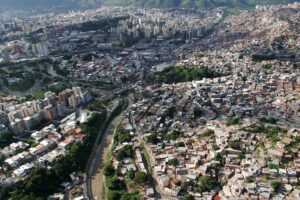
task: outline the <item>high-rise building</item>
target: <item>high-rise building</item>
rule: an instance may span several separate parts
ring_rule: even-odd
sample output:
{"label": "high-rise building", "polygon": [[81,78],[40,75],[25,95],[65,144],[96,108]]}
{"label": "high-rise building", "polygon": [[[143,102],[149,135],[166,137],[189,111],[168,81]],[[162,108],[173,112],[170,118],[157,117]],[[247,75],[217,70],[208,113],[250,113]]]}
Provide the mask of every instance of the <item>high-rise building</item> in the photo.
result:
{"label": "high-rise building", "polygon": [[43,110],[44,105],[43,107],[43,102],[40,100],[35,100],[37,101],[33,101],[33,108],[35,112],[37,112],[41,110],[42,108]]}
{"label": "high-rise building", "polygon": [[49,105],[45,107],[44,110],[45,117],[47,120],[51,120],[57,117],[57,112],[56,107],[52,106],[53,105]]}
{"label": "high-rise building", "polygon": [[64,116],[69,113],[69,109],[66,107],[64,103],[58,103],[57,107],[57,111],[59,116]]}
{"label": "high-rise building", "polygon": [[10,124],[10,127],[13,132],[17,135],[19,135],[23,133],[24,131],[24,125],[22,120],[17,118],[18,119],[14,119],[16,120]]}
{"label": "high-rise building", "polygon": [[75,96],[79,96],[83,94],[82,93],[81,87],[72,87],[72,91],[73,90]]}
{"label": "high-rise building", "polygon": [[8,116],[7,114],[10,123],[14,122],[17,118],[21,119],[23,117],[22,114],[21,110],[16,110],[14,111],[13,111],[9,113],[8,112]]}
{"label": "high-rise building", "polygon": [[38,43],[36,44],[32,44],[32,52],[40,57],[44,57],[49,55],[49,51],[48,46],[46,43]]}
{"label": "high-rise building", "polygon": [[37,125],[41,124],[43,121],[44,119],[45,121],[45,114],[43,110],[40,110],[40,111],[32,116],[33,120],[34,118],[34,123]]}
{"label": "high-rise building", "polygon": [[91,100],[91,96],[89,92],[87,91],[86,91],[82,94],[81,99],[83,104],[86,104],[90,102]]}
{"label": "high-rise building", "polygon": [[78,96],[72,95],[74,96],[69,97],[69,99],[68,99],[70,107],[75,108],[79,106],[80,104],[81,106],[81,98],[82,97]]}
{"label": "high-rise building", "polygon": [[29,116],[29,117],[24,118],[23,120],[24,122],[24,126],[26,130],[30,130],[34,127],[35,123],[34,118]]}
{"label": "high-rise building", "polygon": [[73,95],[73,91],[71,89],[67,89],[63,91],[58,94],[59,98],[59,101],[63,103],[67,106],[69,106],[68,98]]}
{"label": "high-rise building", "polygon": [[56,103],[56,94],[53,92],[50,91],[45,93],[45,98],[47,99],[48,103],[48,105],[56,105],[57,101]]}

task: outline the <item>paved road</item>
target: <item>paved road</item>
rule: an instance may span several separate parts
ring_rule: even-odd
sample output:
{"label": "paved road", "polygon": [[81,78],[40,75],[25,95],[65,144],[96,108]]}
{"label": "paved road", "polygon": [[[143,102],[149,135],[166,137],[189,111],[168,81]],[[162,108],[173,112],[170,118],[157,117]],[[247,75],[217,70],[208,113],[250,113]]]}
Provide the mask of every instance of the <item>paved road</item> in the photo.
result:
{"label": "paved road", "polygon": [[[112,121],[107,128],[101,139],[100,143],[97,147],[96,152],[91,160],[90,168],[88,169],[88,173],[86,182],[87,188],[87,194],[89,198],[89,199],[100,200],[104,200],[103,198],[105,195],[105,191],[103,191],[105,187],[104,185],[103,178],[103,169],[105,164],[107,160],[108,154],[110,150],[112,143],[115,127],[121,122],[123,115],[125,111],[124,111]],[[126,98],[128,99],[128,106],[129,108],[132,104],[132,100],[130,98]]]}

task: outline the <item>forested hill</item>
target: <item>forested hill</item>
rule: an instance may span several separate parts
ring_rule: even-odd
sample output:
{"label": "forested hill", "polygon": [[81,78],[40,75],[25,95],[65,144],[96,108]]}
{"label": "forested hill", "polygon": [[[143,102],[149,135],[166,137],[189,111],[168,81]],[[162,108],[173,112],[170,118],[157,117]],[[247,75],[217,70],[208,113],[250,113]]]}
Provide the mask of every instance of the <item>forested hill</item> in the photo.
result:
{"label": "forested hill", "polygon": [[7,8],[15,9],[28,8],[50,8],[56,6],[60,6],[73,7],[80,6],[103,5],[126,6],[134,6],[150,8],[172,8],[176,7],[193,8],[212,8],[217,7],[224,6],[232,8],[234,7],[245,8],[252,7],[258,4],[286,4],[300,0],[0,0],[0,10]]}

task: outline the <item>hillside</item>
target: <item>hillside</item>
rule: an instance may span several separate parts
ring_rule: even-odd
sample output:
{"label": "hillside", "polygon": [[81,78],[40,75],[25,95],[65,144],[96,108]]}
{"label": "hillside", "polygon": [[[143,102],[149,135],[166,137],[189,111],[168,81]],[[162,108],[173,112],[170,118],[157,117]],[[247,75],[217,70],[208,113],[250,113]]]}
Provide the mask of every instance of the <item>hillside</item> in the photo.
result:
{"label": "hillside", "polygon": [[291,2],[295,2],[297,0],[104,0],[103,4],[108,5],[119,5],[124,6],[128,5],[144,7],[166,8],[171,7],[195,8],[211,8],[223,6],[232,8],[234,7],[245,8],[252,7],[258,4],[286,4]]}
{"label": "hillside", "polygon": [[276,4],[280,3],[284,4],[297,1],[298,0],[0,0],[0,10],[7,8],[15,9],[26,8],[47,8],[55,6],[63,6],[74,7],[79,6],[102,5],[129,6],[134,6],[150,8],[166,8],[170,7],[199,8],[211,8],[223,6],[229,7],[233,7],[246,8],[251,7],[257,4]]}

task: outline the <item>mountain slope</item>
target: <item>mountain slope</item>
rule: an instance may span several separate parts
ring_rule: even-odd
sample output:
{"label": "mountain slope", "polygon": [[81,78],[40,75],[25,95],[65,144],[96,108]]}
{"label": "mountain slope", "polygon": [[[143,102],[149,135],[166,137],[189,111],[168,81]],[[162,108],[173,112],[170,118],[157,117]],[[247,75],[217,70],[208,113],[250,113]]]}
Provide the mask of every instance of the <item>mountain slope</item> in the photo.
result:
{"label": "mountain slope", "polygon": [[258,4],[262,5],[267,4],[285,4],[293,2],[295,2],[298,0],[103,0],[103,4],[108,5],[117,5],[126,6],[127,5],[146,7],[164,8],[171,7],[175,7],[196,8],[211,8],[223,6],[230,7],[239,7],[244,8],[254,6]]}
{"label": "mountain slope", "polygon": [[74,7],[78,6],[101,5],[129,6],[134,6],[152,8],[184,7],[187,8],[211,8],[223,6],[230,7],[237,7],[244,8],[256,5],[257,4],[276,4],[280,3],[285,4],[300,0],[0,0],[0,10],[7,8],[15,9],[26,8],[49,8],[55,6],[65,6]]}

